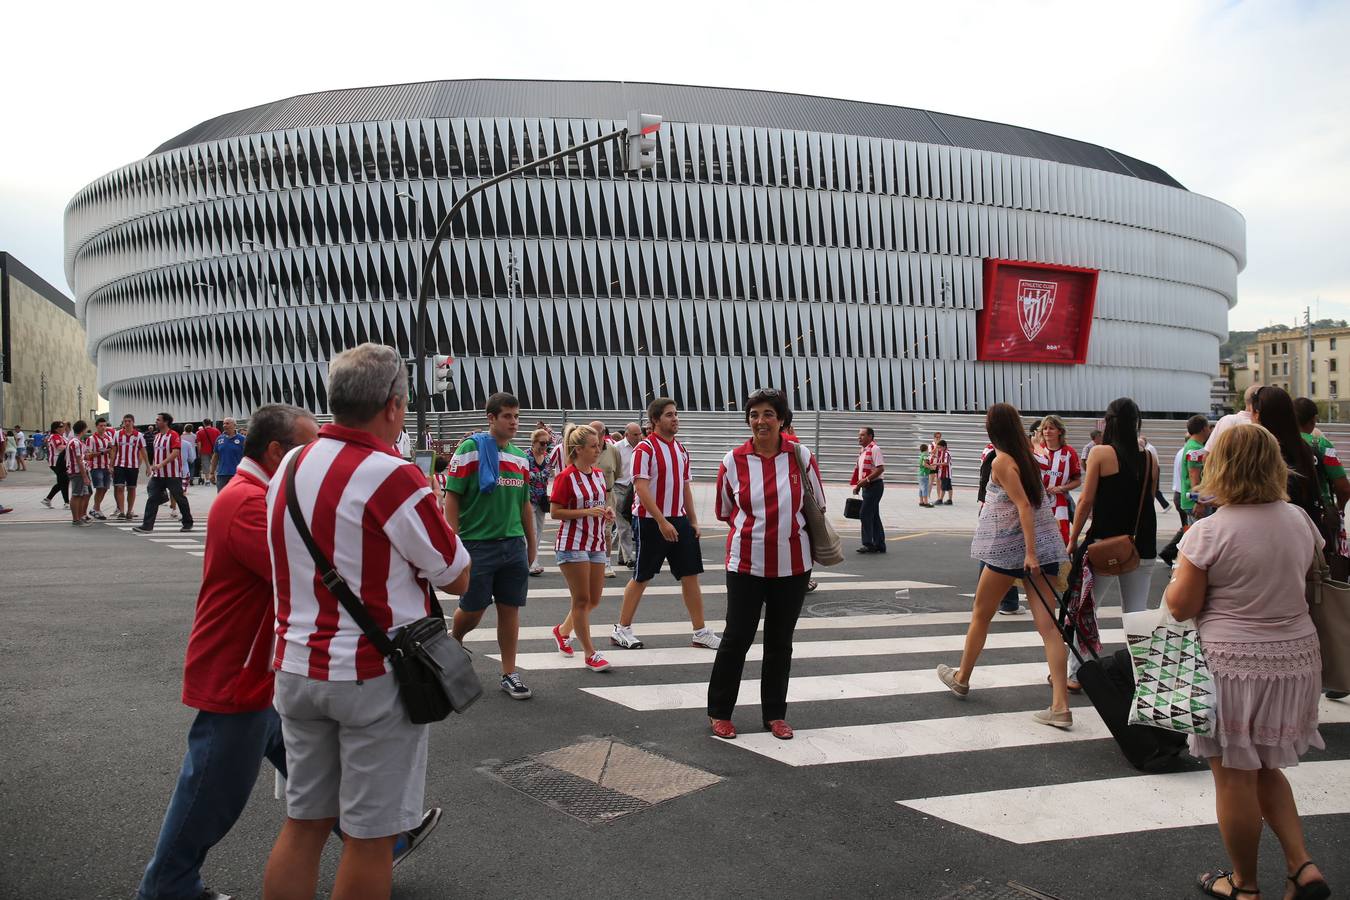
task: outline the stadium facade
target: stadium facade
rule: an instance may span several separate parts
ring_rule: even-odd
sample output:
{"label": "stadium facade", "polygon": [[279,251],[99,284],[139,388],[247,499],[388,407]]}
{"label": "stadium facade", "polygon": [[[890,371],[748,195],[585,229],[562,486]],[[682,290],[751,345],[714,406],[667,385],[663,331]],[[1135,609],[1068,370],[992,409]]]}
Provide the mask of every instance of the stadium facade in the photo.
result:
{"label": "stadium facade", "polygon": [[455,387],[434,409],[473,409],[494,389],[511,389],[534,408],[633,409],[655,394],[671,394],[687,408],[725,410],[758,386],[783,386],[801,409],[974,410],[1006,398],[1029,410],[1094,413],[1124,393],[1157,414],[1204,411],[1245,253],[1245,222],[1232,207],[1188,191],[1156,166],[1099,146],[1014,126],[901,107],[770,92],[638,83],[466,80],[341,90],[295,97],[209,119],[79,191],[66,210],[66,265],[103,392],[116,412],[242,415],[261,403],[288,400],[324,413],[326,361],[339,350],[365,340],[383,341],[410,358],[417,284],[428,239],[456,196],[484,178],[620,126],[630,108],[664,115],[655,170],[627,175],[618,143],[505,183],[473,200],[441,249],[430,314],[432,348],[455,357]]}

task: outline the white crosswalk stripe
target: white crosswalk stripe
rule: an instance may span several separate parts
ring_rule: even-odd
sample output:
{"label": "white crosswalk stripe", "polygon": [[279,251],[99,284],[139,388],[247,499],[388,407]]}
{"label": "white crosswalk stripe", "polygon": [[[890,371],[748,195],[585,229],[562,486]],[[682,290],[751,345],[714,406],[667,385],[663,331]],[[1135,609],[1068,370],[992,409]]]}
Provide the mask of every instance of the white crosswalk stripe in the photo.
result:
{"label": "white crosswalk stripe", "polygon": [[[838,592],[856,592],[862,589],[876,590],[921,589],[942,588],[946,585],[910,580],[891,580],[868,582],[835,582],[821,583],[814,594]],[[568,599],[571,591],[563,587],[531,589],[528,595],[530,599]],[[682,589],[679,584],[655,584],[645,590],[644,597],[680,595]],[[710,583],[701,585],[703,595],[720,595],[728,592],[725,583]],[[618,598],[623,596],[624,583],[605,588],[602,597]],[[442,599],[454,599],[452,595],[438,590],[437,596]]]}

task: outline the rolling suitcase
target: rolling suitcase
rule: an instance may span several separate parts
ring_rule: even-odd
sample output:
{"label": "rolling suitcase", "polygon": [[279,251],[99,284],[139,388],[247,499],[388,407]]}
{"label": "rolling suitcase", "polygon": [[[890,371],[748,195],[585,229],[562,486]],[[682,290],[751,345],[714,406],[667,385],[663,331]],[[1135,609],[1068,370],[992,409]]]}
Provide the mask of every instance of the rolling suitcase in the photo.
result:
{"label": "rolling suitcase", "polygon": [[[1196,763],[1186,754],[1187,740],[1184,734],[1142,725],[1132,725],[1128,723],[1135,686],[1131,656],[1126,648],[1101,658],[1083,643],[1090,657],[1085,660],[1080,654],[1073,639],[1077,634],[1076,626],[1069,618],[1065,599],[1055,593],[1057,614],[1050,606],[1034,582],[1027,578],[1026,583],[1056,620],[1068,647],[1081,664],[1077,676],[1086,694],[1117,743],[1126,759],[1134,768],[1151,774],[1190,768]],[[1075,580],[1071,573],[1070,584]]]}

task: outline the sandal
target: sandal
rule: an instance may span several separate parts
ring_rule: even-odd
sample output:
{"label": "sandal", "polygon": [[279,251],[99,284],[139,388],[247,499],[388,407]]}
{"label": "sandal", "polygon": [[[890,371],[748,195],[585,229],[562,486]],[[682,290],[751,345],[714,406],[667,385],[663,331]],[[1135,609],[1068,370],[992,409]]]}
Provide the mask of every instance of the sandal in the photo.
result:
{"label": "sandal", "polygon": [[[1081,683],[1069,679],[1067,682],[1067,689],[1070,694],[1082,694],[1082,687]],[[1047,683],[1052,683],[1052,677],[1047,674]]]}
{"label": "sandal", "polygon": [[1331,896],[1331,892],[1325,880],[1320,879],[1303,884],[1298,883],[1298,879],[1305,869],[1313,865],[1313,861],[1309,860],[1299,867],[1293,875],[1288,876],[1288,880],[1293,884],[1295,900],[1323,900]]}
{"label": "sandal", "polygon": [[713,736],[727,740],[735,739],[737,735],[736,729],[730,720],[723,720],[710,718],[711,727]]}
{"label": "sandal", "polygon": [[[1242,888],[1237,886],[1233,880],[1233,872],[1218,871],[1213,873],[1207,873],[1200,876],[1197,885],[1202,892],[1209,896],[1221,898],[1230,898],[1245,895],[1260,896],[1259,889]],[[1231,893],[1220,893],[1213,888],[1221,879],[1227,881],[1231,888]]]}
{"label": "sandal", "polygon": [[794,735],[793,729],[785,720],[781,719],[767,721],[763,724],[766,730],[770,731],[775,738],[782,740],[791,740]]}

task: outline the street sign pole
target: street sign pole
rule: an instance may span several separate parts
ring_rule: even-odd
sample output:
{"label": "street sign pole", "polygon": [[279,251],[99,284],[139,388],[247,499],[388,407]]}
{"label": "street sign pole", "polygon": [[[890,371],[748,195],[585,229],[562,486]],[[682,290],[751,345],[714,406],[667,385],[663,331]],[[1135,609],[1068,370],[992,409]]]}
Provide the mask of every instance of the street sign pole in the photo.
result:
{"label": "street sign pole", "polygon": [[[624,127],[517,167],[474,186],[456,200],[438,226],[425,256],[418,290],[414,342],[414,372],[416,379],[416,432],[420,439],[426,428],[429,397],[428,392],[426,358],[427,303],[434,267],[439,260],[439,247],[449,234],[451,226],[459,212],[473,196],[517,176],[618,138],[631,145],[637,136],[630,136],[628,127]],[[631,171],[640,171],[654,164],[655,133],[662,121],[659,117],[645,115],[638,118],[642,140],[641,165],[635,167],[630,145],[625,167]],[[633,121],[634,114],[629,114],[629,122]]]}

